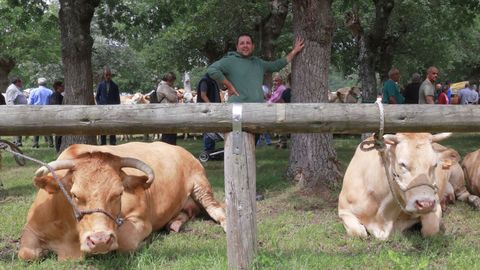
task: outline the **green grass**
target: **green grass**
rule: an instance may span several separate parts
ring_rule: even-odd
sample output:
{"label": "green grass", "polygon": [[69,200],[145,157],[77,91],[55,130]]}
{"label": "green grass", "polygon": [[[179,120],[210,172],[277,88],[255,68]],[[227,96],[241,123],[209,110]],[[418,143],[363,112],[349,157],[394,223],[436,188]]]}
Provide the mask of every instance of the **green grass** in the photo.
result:
{"label": "green grass", "polygon": [[[284,177],[290,151],[271,147],[257,148],[257,188],[265,195],[265,199],[257,204],[258,233],[257,238],[257,255],[254,261],[253,269],[468,269],[480,269],[480,263],[476,257],[480,252],[480,239],[479,234],[480,214],[465,204],[458,202],[450,207],[444,217],[446,234],[424,239],[417,230],[395,235],[385,242],[370,238],[364,240],[347,237],[337,214],[337,198],[325,198],[320,195],[306,196]],[[198,219],[188,223],[184,232],[176,234],[154,233],[138,251],[129,255],[113,253],[100,256],[89,257],[83,261],[58,262],[53,254],[38,262],[28,263],[19,261],[16,257],[18,242],[28,209],[37,190],[31,183],[32,175],[38,166],[30,162],[24,167],[18,167],[7,153],[3,153],[3,162],[0,177],[5,186],[4,194],[6,198],[0,202],[0,269],[189,269],[227,269],[226,237],[221,228],[210,220]],[[456,134],[442,144],[457,149],[462,155],[478,149],[480,144],[480,134]],[[338,156],[344,171],[359,140],[359,136],[334,136]],[[209,161],[205,166],[216,196],[220,200],[224,199],[223,161]],[[27,141],[27,145],[22,148],[27,154],[44,161],[52,161],[55,157],[53,151],[44,145],[39,149],[30,149],[31,141]],[[196,155],[201,151],[201,140],[189,141],[178,140],[180,144]]]}

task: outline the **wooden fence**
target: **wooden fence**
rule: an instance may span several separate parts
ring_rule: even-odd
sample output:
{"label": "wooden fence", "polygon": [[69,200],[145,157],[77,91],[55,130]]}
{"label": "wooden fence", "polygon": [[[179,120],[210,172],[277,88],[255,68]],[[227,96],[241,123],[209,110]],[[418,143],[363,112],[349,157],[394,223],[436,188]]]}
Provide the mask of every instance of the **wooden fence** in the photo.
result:
{"label": "wooden fence", "polygon": [[[227,248],[229,267],[233,269],[245,269],[249,267],[254,258],[256,246],[256,218],[255,189],[256,177],[255,170],[247,170],[255,167],[254,137],[248,133],[268,131],[296,133],[315,133],[319,132],[352,133],[376,132],[380,125],[380,113],[376,104],[310,104],[243,104],[239,105],[225,104],[169,104],[85,106],[81,105],[41,106],[18,105],[14,106],[0,106],[0,136],[11,135],[48,135],[52,134],[65,135],[128,134],[187,132],[229,132],[225,146],[225,190],[227,205]],[[480,130],[480,106],[442,105],[384,105],[384,118],[385,132],[476,132]],[[235,117],[232,109],[238,110]]]}

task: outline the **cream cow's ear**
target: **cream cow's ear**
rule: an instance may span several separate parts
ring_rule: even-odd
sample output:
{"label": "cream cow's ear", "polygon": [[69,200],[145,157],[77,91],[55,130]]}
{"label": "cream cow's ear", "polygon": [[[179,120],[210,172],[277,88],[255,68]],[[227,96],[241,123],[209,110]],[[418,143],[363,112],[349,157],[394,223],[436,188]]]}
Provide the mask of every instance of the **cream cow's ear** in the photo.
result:
{"label": "cream cow's ear", "polygon": [[442,165],[442,169],[445,170],[451,169],[450,168],[453,164],[452,160],[448,159],[446,159],[447,160],[443,160],[441,163]]}
{"label": "cream cow's ear", "polygon": [[396,135],[392,134],[387,134],[383,136],[384,139],[386,144],[388,144],[393,145],[398,143],[398,137]]}

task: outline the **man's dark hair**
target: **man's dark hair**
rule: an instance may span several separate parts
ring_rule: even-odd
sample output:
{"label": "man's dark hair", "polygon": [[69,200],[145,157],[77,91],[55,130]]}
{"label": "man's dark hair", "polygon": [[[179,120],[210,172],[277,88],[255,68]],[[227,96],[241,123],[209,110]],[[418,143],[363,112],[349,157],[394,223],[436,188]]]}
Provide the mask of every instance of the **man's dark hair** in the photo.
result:
{"label": "man's dark hair", "polygon": [[55,81],[53,85],[53,89],[56,90],[61,86],[63,85],[63,82],[61,81]]}
{"label": "man's dark hair", "polygon": [[13,76],[11,79],[11,83],[14,84],[15,84],[20,81],[22,80],[18,77],[17,76]]}
{"label": "man's dark hair", "polygon": [[165,81],[175,81],[176,79],[176,77],[174,73],[172,72],[167,72],[167,73],[163,75],[162,80]]}
{"label": "man's dark hair", "polygon": [[238,35],[237,38],[236,44],[238,44],[240,37],[244,36],[248,36],[251,40],[253,45],[253,39],[252,35],[251,35],[248,33],[242,33]]}

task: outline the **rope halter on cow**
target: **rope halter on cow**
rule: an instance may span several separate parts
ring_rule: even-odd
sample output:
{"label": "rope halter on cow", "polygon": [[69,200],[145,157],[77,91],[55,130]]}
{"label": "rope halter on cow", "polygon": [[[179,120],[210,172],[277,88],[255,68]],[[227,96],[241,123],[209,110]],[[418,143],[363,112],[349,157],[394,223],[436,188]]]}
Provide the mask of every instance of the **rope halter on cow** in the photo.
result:
{"label": "rope halter on cow", "polygon": [[[387,178],[387,183],[388,181],[390,191],[395,201],[402,211],[407,214],[411,214],[410,210],[409,212],[401,202],[406,197],[405,193],[412,189],[417,188],[421,186],[426,186],[432,189],[436,195],[438,192],[438,187],[436,183],[432,184],[422,178],[418,181],[415,181],[406,186],[401,183],[399,174],[396,172],[395,168],[390,161],[390,158],[388,157],[387,148],[384,138],[384,124],[385,118],[383,105],[381,101],[381,98],[377,98],[376,103],[379,109],[380,121],[380,125],[379,132],[374,134],[373,140],[364,140],[360,145],[360,150],[365,151],[377,150],[382,160]],[[394,187],[398,188],[402,194],[400,196],[396,191],[395,193]]]}

